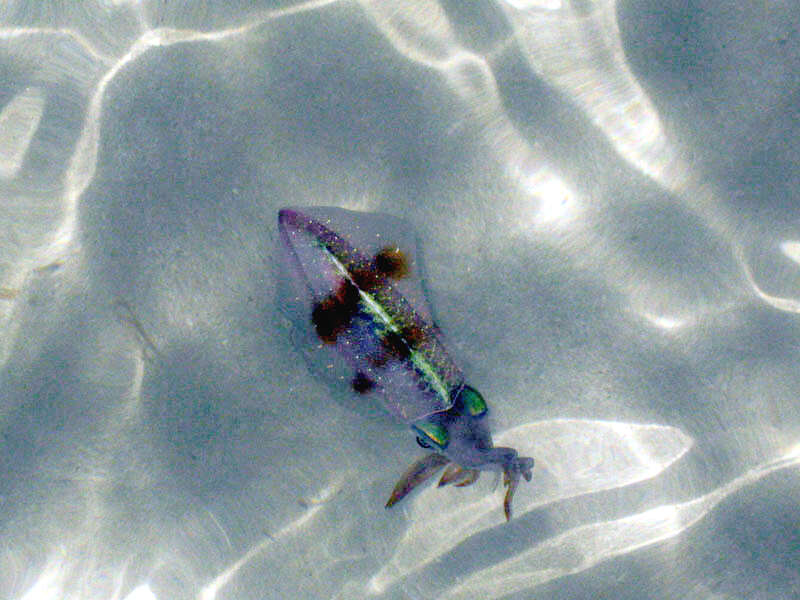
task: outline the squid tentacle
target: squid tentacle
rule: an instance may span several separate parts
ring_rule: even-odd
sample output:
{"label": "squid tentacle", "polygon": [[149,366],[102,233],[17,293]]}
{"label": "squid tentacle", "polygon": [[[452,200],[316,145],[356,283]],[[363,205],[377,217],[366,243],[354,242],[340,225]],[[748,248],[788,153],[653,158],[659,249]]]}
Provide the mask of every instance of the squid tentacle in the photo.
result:
{"label": "squid tentacle", "polygon": [[452,483],[456,487],[465,487],[473,484],[479,478],[480,472],[478,469],[466,469],[455,463],[451,463],[445,470],[438,484],[438,488]]}
{"label": "squid tentacle", "polygon": [[471,485],[477,481],[480,475],[480,471],[477,469],[471,469],[465,471],[462,479],[454,484],[456,488],[457,487],[466,487]]}
{"label": "squid tentacle", "polygon": [[456,463],[450,463],[447,467],[438,483],[438,488],[449,484],[462,478],[464,471],[462,467]]}
{"label": "squid tentacle", "polygon": [[515,455],[503,466],[504,484],[507,488],[503,503],[504,511],[507,521],[510,521],[512,512],[511,509],[511,502],[521,477],[523,477],[526,481],[530,481],[532,477],[531,471],[534,463],[533,459],[526,457],[519,457]]}
{"label": "squid tentacle", "polygon": [[403,475],[394,488],[389,499],[386,504],[386,508],[389,508],[404,497],[416,487],[431,477],[446,464],[450,462],[448,458],[438,453],[433,452],[428,454],[414,462]]}
{"label": "squid tentacle", "polygon": [[[466,469],[455,463],[443,455],[436,452],[432,452],[422,457],[413,463],[403,475],[394,488],[389,499],[386,504],[386,508],[390,508],[407,495],[415,488],[432,477],[444,466],[448,465],[440,479],[438,487],[451,484],[457,487],[465,487],[474,483],[480,476],[480,469]],[[491,448],[492,462],[502,464],[503,483],[506,490],[503,503],[504,513],[507,521],[510,521],[512,514],[511,503],[521,478],[531,482],[534,462],[532,458],[518,456],[515,450],[508,448]]]}

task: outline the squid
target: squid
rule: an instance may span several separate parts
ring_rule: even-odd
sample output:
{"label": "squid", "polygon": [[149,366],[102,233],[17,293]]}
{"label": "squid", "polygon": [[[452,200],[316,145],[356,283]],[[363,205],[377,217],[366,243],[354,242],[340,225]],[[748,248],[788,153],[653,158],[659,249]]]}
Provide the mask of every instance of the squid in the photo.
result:
{"label": "squid", "polygon": [[301,333],[296,338],[325,373],[348,386],[357,402],[372,402],[409,429],[419,445],[429,451],[408,468],[391,493],[385,507],[390,508],[424,482],[443,470],[438,486],[465,487],[475,482],[483,470],[502,472],[505,495],[503,505],[506,521],[512,517],[512,500],[521,478],[531,481],[534,459],[520,456],[514,448],[494,446],[487,417],[489,409],[482,395],[466,382],[461,370],[445,348],[443,336],[433,319],[418,273],[415,237],[406,222],[393,216],[328,207],[284,208],[278,212],[281,306]]}

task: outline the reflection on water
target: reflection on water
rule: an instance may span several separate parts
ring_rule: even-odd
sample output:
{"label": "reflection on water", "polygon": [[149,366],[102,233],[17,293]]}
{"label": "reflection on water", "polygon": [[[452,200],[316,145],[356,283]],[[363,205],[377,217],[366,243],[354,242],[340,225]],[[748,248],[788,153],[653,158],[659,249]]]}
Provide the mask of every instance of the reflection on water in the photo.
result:
{"label": "reflection on water", "polygon": [[17,95],[8,102],[0,113],[0,178],[7,179],[13,178],[18,173],[23,159],[41,118],[44,106],[44,99],[41,92],[38,88],[33,87],[25,90]]}
{"label": "reflection on water", "polygon": [[603,561],[673,537],[697,523],[727,496],[777,470],[795,467],[800,464],[800,449],[795,448],[776,460],[758,466],[725,485],[697,498],[676,504],[664,505],[618,520],[593,523],[575,528],[535,545],[528,550],[469,576],[441,596],[448,599],[479,598],[500,598],[518,591],[531,588],[556,578],[584,571]]}
{"label": "reflection on water", "polygon": [[[691,449],[691,440],[673,427],[575,420],[534,423],[514,428],[497,437],[499,443],[516,445],[521,451],[538,456],[539,484],[536,492],[518,497],[516,523],[528,511],[577,496],[629,485],[656,477]],[[533,544],[530,548],[442,587],[436,595],[446,598],[499,598],[571,574],[581,572],[603,561],[676,536],[699,521],[728,496],[775,471],[800,465],[800,444],[777,459],[758,466],[713,491],[687,501],[659,506],[624,518],[582,525]],[[378,572],[362,583],[350,580],[336,598],[375,596],[440,558],[467,539],[503,522],[498,510],[499,492],[487,495],[484,490],[458,497],[431,486],[416,497],[406,516],[410,525],[396,546],[394,556]],[[288,539],[302,537],[318,514],[329,509],[341,490],[340,485],[327,485],[300,517],[251,548],[199,590],[199,600],[214,600],[239,572],[262,553],[278,553]],[[69,558],[63,554],[49,565],[21,599],[28,600],[57,597],[68,569]],[[133,589],[125,600],[158,598],[147,584]]]}
{"label": "reflection on water", "polygon": [[[522,455],[536,457],[537,485],[528,490],[521,487],[515,500],[515,518],[519,519],[525,513],[538,507],[576,496],[624,486],[656,476],[685,453],[691,445],[691,441],[685,434],[671,427],[592,421],[559,419],[520,426],[497,436],[497,443],[517,448]],[[484,493],[478,498],[469,498],[431,488],[417,496],[408,514],[409,526],[393,556],[370,583],[369,590],[379,594],[398,580],[432,562],[469,537],[498,524],[498,509],[500,502],[498,495]]]}
{"label": "reflection on water", "polygon": [[[796,172],[773,174],[771,153],[793,157],[792,88],[779,76],[765,108],[747,85],[712,90],[718,105],[706,107],[715,74],[702,71],[724,63],[735,81],[768,81],[762,73],[792,73],[796,37],[782,30],[793,21],[782,6],[741,25],[661,4],[641,19],[671,43],[649,49],[635,31],[621,31],[617,1],[503,0],[463,3],[432,0],[182,3],[134,1],[110,3],[7,2],[0,7],[0,68],[7,85],[0,99],[0,556],[0,589],[14,599],[107,598],[134,600],[240,597],[349,598],[376,597],[499,598],[534,588],[684,533],[742,488],[800,462],[796,405],[800,293],[800,237],[792,193]],[[269,318],[268,240],[277,206],[320,202],[404,215],[420,230],[440,324],[473,372],[509,388],[499,410],[511,427],[495,439],[536,459],[533,482],[517,490],[514,521],[504,524],[499,491],[485,478],[469,489],[424,488],[387,513],[381,502],[410,450],[391,427],[340,414],[292,359]],[[685,119],[723,121],[727,106],[737,106],[718,147],[682,135],[693,127]],[[745,56],[717,44],[716,27],[729,35],[770,30]],[[588,506],[604,493],[628,498],[622,514],[597,516]],[[535,524],[569,510],[576,520],[543,532]],[[492,552],[470,552],[470,565],[452,566],[471,549],[488,545]],[[766,547],[761,561],[785,561]],[[696,45],[706,56],[681,53]]]}

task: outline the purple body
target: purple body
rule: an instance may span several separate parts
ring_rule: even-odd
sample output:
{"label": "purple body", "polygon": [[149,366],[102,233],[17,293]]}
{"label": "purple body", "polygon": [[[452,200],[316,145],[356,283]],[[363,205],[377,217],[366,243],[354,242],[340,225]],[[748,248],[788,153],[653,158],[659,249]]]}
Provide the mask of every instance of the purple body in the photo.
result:
{"label": "purple body", "polygon": [[463,375],[445,349],[422,290],[417,271],[414,236],[402,221],[391,216],[326,207],[279,210],[280,249],[284,274],[282,307],[294,322],[306,354],[312,354],[323,371],[344,382],[366,401],[372,397],[398,420],[411,426],[421,446],[434,450],[413,464],[399,481],[387,504],[388,508],[447,464],[439,485],[467,486],[477,480],[480,469],[502,470],[507,489],[504,506],[507,519],[511,514],[511,500],[521,476],[530,481],[533,459],[520,457],[514,449],[494,447],[488,425],[486,403],[477,391],[465,383]]}
{"label": "purple body", "polygon": [[[406,242],[403,222],[384,215],[370,215],[332,208],[299,209],[285,209],[279,212],[279,229],[289,273],[293,280],[295,298],[300,318],[305,317],[307,326],[314,328],[319,344],[332,353],[330,360],[336,363],[344,362],[350,370],[347,376],[355,392],[376,398],[394,417],[407,424],[450,408],[453,403],[452,396],[465,384],[462,373],[448,355],[430,318],[430,312],[419,287],[413,250],[399,247]],[[373,231],[379,225],[385,228],[383,233]],[[347,231],[348,238],[338,234],[336,230]],[[398,232],[397,240],[390,235],[393,231]]]}

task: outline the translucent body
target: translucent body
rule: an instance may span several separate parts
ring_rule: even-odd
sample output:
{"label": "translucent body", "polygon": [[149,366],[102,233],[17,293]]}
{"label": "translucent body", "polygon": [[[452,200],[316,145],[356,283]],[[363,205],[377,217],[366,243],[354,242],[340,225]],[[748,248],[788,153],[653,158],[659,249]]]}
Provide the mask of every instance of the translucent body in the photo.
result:
{"label": "translucent body", "polygon": [[463,486],[475,482],[481,469],[502,469],[507,492],[504,505],[506,517],[510,518],[510,501],[521,476],[530,481],[533,459],[519,457],[513,448],[494,448],[486,420],[487,406],[478,392],[466,384],[462,373],[445,349],[441,336],[433,321],[418,276],[413,234],[401,220],[389,216],[341,209],[316,207],[300,209],[284,209],[279,212],[280,251],[284,273],[283,308],[297,327],[297,339],[306,354],[321,367],[317,370],[345,383],[366,402],[375,399],[396,419],[411,426],[420,444],[435,451],[414,463],[397,485],[387,503],[388,508],[448,463],[452,463],[439,483]]}
{"label": "translucent body", "polygon": [[[302,210],[284,209],[280,214],[279,223],[284,255],[294,290],[285,301],[294,304],[289,310],[302,327],[309,327],[318,339],[313,343],[321,352],[318,358],[333,366],[336,376],[351,381],[356,392],[376,399],[395,417],[405,423],[411,423],[432,414],[445,411],[452,406],[452,391],[463,387],[463,375],[447,353],[434,326],[417,277],[413,248],[399,248],[409,242],[406,229],[400,221],[387,216],[359,213],[333,208],[315,208]],[[403,257],[403,278],[395,278],[376,267],[375,257],[387,249]],[[337,234],[332,227],[347,229],[348,236]],[[376,227],[383,227],[384,234],[374,232]]]}

